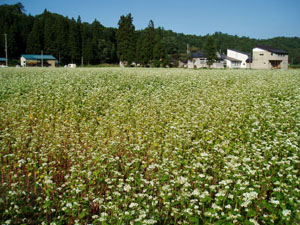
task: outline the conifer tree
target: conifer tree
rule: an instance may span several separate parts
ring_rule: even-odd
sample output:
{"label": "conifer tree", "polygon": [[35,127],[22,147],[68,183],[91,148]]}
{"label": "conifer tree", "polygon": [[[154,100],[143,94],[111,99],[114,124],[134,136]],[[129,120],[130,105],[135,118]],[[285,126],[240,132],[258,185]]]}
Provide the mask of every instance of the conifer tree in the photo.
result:
{"label": "conifer tree", "polygon": [[147,65],[148,64],[152,61],[153,61],[153,51],[155,43],[155,33],[154,22],[151,20],[150,19],[148,26],[145,31],[145,37],[144,37],[142,49],[143,49],[143,55],[142,60],[143,58],[143,64]]}
{"label": "conifer tree", "polygon": [[35,19],[32,30],[29,34],[28,36],[27,43],[26,53],[31,54],[40,54],[41,50],[41,30],[40,23],[38,19]]}
{"label": "conifer tree", "polygon": [[209,67],[210,68],[213,63],[214,63],[217,58],[216,52],[217,52],[215,40],[213,36],[208,35],[206,38],[206,42],[204,48],[204,54],[206,55],[207,59],[207,63]]}
{"label": "conifer tree", "polygon": [[135,28],[132,22],[133,22],[133,19],[130,13],[126,16],[121,16],[119,21],[118,24],[118,29],[116,34],[117,46],[117,54],[120,61],[123,61],[127,63],[127,65],[131,65],[131,64],[135,58]]}
{"label": "conifer tree", "polygon": [[163,40],[161,28],[159,27],[156,32],[155,43],[153,50],[153,66],[156,67],[165,66],[167,63],[167,54],[165,46]]}
{"label": "conifer tree", "polygon": [[69,32],[68,43],[69,55],[72,63],[79,63],[80,61],[80,50],[79,45],[78,34],[77,29],[76,22],[73,18],[69,23]]}
{"label": "conifer tree", "polygon": [[54,22],[53,24],[54,19],[54,15],[45,10],[44,15],[44,39],[43,44],[44,42],[43,48],[44,52],[48,54],[55,54],[56,52],[55,44],[54,40],[56,39],[56,33],[54,27]]}
{"label": "conifer tree", "polygon": [[141,64],[142,66],[143,64],[143,51],[144,53],[143,46],[144,35],[143,33],[141,34],[140,35],[137,40],[136,49],[136,62]]}

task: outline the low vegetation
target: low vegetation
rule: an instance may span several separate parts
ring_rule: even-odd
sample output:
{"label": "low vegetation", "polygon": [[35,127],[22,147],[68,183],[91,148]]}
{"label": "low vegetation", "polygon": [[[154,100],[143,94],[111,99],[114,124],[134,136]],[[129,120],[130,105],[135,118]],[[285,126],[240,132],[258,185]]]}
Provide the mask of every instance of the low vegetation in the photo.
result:
{"label": "low vegetation", "polygon": [[300,186],[299,166],[300,94],[300,75],[297,70],[279,71],[158,69],[117,68],[75,69],[17,69],[8,68],[0,70],[0,224],[299,224]]}

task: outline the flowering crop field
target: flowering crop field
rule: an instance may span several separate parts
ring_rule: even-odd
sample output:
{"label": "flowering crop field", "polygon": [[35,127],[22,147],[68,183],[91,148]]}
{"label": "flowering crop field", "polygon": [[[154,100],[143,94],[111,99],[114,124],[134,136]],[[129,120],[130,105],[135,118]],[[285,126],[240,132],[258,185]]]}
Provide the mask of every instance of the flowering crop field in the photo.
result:
{"label": "flowering crop field", "polygon": [[132,68],[70,69],[6,68],[0,70],[0,224],[7,224],[293,224],[300,224],[300,72],[296,70],[281,71],[229,70],[140,69]]}

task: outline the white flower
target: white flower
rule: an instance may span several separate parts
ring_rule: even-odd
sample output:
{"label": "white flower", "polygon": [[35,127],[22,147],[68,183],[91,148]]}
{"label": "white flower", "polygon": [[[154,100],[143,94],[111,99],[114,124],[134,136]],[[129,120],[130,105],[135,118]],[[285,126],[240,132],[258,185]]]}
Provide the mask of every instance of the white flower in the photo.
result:
{"label": "white flower", "polygon": [[149,220],[145,220],[144,219],[143,224],[155,224],[157,221],[153,219],[147,219]]}
{"label": "white flower", "polygon": [[286,217],[290,215],[291,214],[291,210],[283,210],[282,213],[284,217]]}
{"label": "white flower", "polygon": [[255,225],[259,225],[259,224],[256,220],[252,219],[248,220],[253,223]]}
{"label": "white flower", "polygon": [[124,191],[129,192],[131,190],[131,186],[128,184],[127,183],[124,187]]}
{"label": "white flower", "polygon": [[195,189],[192,193],[192,195],[196,195],[196,196],[200,195],[200,193],[198,189]]}
{"label": "white flower", "polygon": [[270,201],[270,203],[277,205],[281,204],[279,203],[281,202],[277,200],[272,198]]}
{"label": "white flower", "polygon": [[48,177],[46,177],[45,182],[45,184],[50,184],[54,182]]}
{"label": "white flower", "polygon": [[200,179],[201,178],[204,178],[206,176],[203,174],[199,174]]}
{"label": "white flower", "polygon": [[137,207],[139,205],[136,203],[131,203],[129,206],[129,208]]}
{"label": "white flower", "polygon": [[231,205],[229,204],[224,207],[227,209],[231,209]]}
{"label": "white flower", "polygon": [[179,177],[178,178],[178,182],[181,184],[183,184],[187,182],[187,178],[181,176]]}

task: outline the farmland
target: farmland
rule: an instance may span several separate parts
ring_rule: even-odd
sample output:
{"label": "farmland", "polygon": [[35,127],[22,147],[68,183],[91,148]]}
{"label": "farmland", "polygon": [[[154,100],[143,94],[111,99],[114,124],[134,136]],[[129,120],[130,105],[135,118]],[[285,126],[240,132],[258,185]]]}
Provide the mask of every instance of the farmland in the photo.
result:
{"label": "farmland", "polygon": [[300,74],[298,70],[279,71],[231,70],[139,69],[102,68],[96,69],[26,69],[6,68],[0,70],[0,224],[239,224],[300,224],[300,186],[299,166],[300,162]]}

